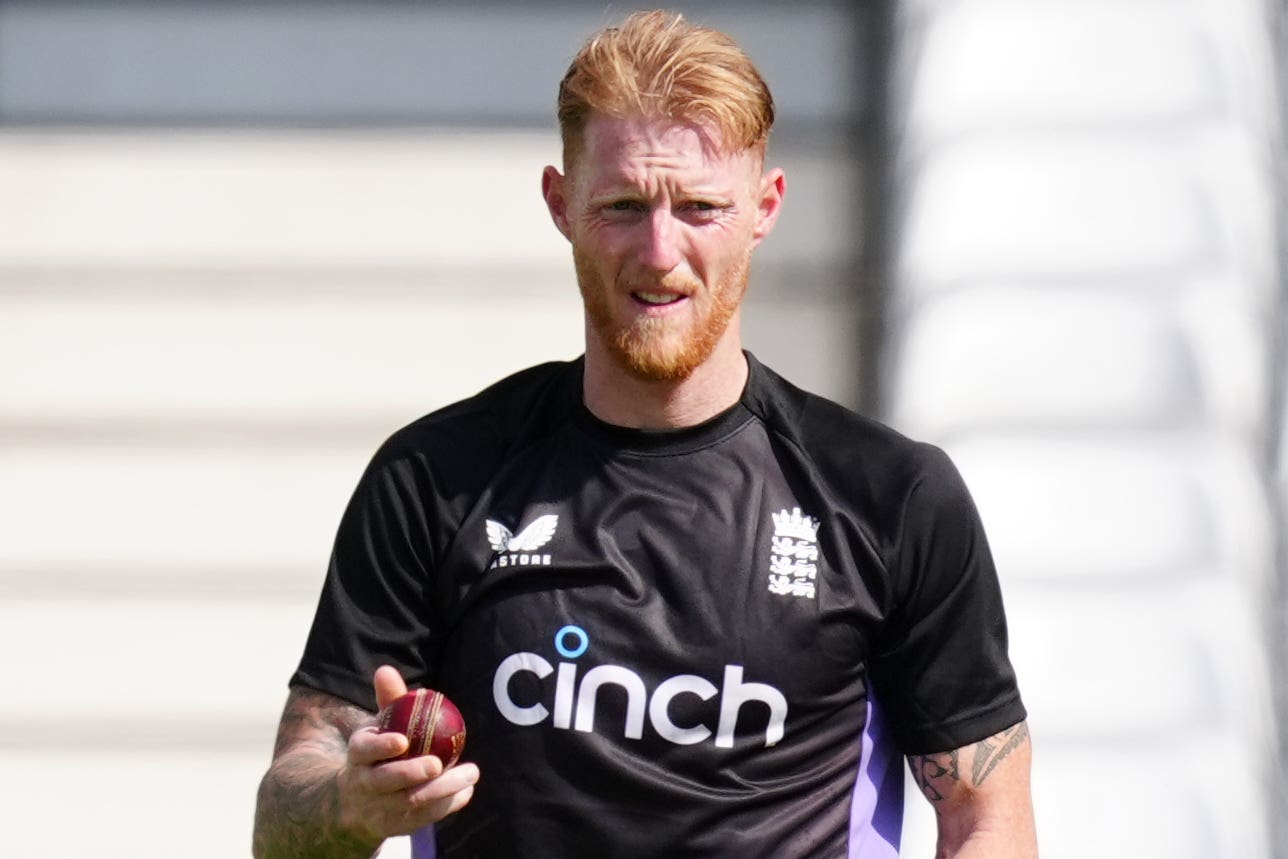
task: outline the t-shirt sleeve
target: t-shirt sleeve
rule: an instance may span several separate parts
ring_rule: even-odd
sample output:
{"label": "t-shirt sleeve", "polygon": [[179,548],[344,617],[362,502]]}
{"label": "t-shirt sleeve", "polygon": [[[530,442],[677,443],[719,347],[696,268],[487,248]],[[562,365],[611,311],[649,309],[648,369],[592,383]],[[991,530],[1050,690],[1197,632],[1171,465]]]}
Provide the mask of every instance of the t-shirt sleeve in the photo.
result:
{"label": "t-shirt sleeve", "polygon": [[430,493],[426,472],[414,458],[383,459],[379,453],[360,481],[342,517],[316,613],[298,670],[291,679],[291,685],[305,685],[340,697],[373,711],[377,708],[371,679],[376,668],[387,663],[399,669],[410,686],[423,685],[428,671],[431,623],[426,604],[427,581],[434,562],[426,515]]}
{"label": "t-shirt sleeve", "polygon": [[956,467],[939,448],[920,444],[921,462],[906,497],[889,569],[896,599],[872,667],[876,695],[890,714],[893,731],[903,754],[923,754],[959,748],[986,738],[1027,717],[1007,651],[1007,627],[997,574],[978,512]]}

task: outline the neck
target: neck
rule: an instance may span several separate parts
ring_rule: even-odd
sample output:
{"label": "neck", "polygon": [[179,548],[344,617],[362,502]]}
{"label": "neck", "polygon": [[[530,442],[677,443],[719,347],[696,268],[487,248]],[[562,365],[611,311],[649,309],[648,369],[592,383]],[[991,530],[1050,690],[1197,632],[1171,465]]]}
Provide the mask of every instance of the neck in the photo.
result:
{"label": "neck", "polygon": [[677,381],[653,381],[642,379],[625,368],[600,345],[594,334],[588,331],[583,394],[586,407],[600,420],[618,426],[641,429],[664,429],[694,426],[712,418],[731,407],[740,399],[749,373],[735,318],[710,356],[685,379]]}

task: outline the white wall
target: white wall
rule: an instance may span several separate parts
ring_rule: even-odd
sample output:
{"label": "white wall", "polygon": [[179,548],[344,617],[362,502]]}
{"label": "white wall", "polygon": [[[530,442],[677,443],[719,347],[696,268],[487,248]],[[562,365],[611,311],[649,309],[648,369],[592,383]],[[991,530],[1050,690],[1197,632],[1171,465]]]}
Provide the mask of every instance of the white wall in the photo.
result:
{"label": "white wall", "polygon": [[[896,63],[897,260],[886,392],[894,425],[943,445],[961,466],[990,532],[1007,599],[1013,655],[1029,709],[1035,746],[1034,795],[1043,857],[1143,857],[1244,858],[1273,856],[1272,824],[1286,809],[1277,770],[1272,688],[1278,526],[1268,480],[1282,291],[1276,244],[1276,186],[1280,152],[1268,9],[1257,2],[922,0],[900,6]],[[924,815],[909,822],[910,855],[930,855],[934,823]]]}

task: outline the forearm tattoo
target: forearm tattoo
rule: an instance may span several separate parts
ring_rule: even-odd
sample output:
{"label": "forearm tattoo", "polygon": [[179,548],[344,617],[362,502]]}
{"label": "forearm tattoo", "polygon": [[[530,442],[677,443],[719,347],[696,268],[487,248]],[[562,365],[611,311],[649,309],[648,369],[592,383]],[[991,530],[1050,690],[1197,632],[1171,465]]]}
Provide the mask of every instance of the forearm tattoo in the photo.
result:
{"label": "forearm tattoo", "polygon": [[290,693],[278,732],[272,765],[260,784],[254,825],[253,854],[260,859],[302,859],[306,857],[371,857],[376,847],[339,827],[339,795],[336,777],[346,756],[348,736],[369,716],[363,710],[321,693],[296,688]]}
{"label": "forearm tattoo", "polygon": [[[943,802],[964,779],[966,787],[976,788],[983,785],[1001,762],[1028,740],[1029,734],[1026,722],[1021,722],[1001,732],[963,749],[928,755],[910,756],[908,760],[914,780],[922,791],[933,804]],[[970,773],[963,772],[962,757],[970,758]]]}

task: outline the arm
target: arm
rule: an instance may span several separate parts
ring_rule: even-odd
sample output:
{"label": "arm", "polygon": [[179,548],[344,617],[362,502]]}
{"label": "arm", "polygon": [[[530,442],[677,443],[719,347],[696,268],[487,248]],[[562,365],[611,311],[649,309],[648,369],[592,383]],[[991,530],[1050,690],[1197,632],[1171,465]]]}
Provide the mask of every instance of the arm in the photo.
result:
{"label": "arm", "polygon": [[1037,843],[1030,788],[1031,743],[1026,722],[1022,721],[1001,732],[971,745],[943,753],[910,756],[908,760],[914,779],[935,810],[938,827],[937,859],[1037,859]]}
{"label": "arm", "polygon": [[[345,859],[372,856],[386,837],[409,833],[457,811],[469,801],[479,772],[473,764],[463,764],[444,772],[440,759],[428,755],[407,761],[387,761],[407,750],[407,739],[399,733],[377,734],[370,713],[338,698],[306,688],[292,688],[281,719],[272,764],[260,784],[254,825],[253,854],[258,859],[290,859],[300,857]],[[407,690],[395,670],[383,667],[376,673],[376,695],[382,706]]]}

